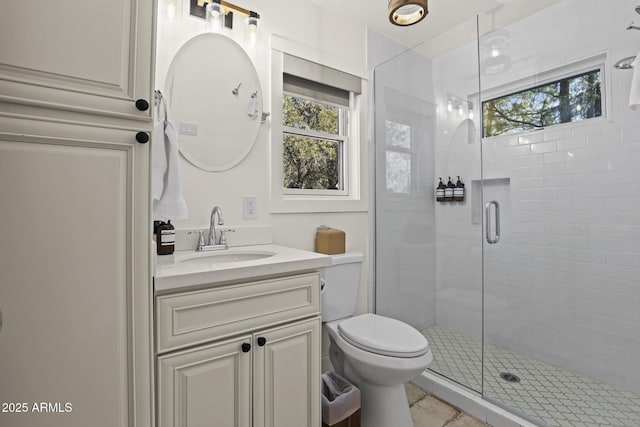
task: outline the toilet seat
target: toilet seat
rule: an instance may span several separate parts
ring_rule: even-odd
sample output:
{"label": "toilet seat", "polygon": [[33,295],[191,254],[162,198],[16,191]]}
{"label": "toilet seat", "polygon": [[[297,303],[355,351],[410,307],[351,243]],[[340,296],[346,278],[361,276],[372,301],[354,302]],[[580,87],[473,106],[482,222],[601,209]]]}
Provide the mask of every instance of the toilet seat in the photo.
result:
{"label": "toilet seat", "polygon": [[351,345],[366,351],[386,356],[405,358],[420,357],[429,351],[428,342],[424,336],[412,327],[400,321],[370,313],[368,313],[341,321],[338,325],[338,331],[341,337]]}

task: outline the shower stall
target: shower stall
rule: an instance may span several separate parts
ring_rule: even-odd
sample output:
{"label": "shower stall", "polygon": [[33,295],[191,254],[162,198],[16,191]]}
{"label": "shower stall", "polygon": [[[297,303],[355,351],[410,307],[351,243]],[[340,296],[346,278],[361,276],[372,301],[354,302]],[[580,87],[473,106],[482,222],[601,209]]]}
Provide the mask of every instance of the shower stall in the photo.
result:
{"label": "shower stall", "polygon": [[[613,65],[640,52],[640,32],[627,27],[636,16],[637,0],[560,0],[547,2],[548,7],[520,17],[526,1],[506,2],[383,62],[374,69],[375,221],[375,267],[374,306],[377,313],[407,322],[426,335],[435,358],[427,374],[446,379],[452,390],[461,389],[540,426],[640,426],[640,111],[628,107],[633,68]],[[439,180],[464,183],[464,199],[435,200]]]}

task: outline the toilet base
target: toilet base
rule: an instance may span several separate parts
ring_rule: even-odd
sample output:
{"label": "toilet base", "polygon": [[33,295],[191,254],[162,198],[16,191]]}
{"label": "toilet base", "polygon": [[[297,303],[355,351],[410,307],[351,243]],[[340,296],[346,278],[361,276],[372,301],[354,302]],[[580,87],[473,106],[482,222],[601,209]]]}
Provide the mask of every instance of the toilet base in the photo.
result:
{"label": "toilet base", "polygon": [[413,422],[411,416],[405,389],[403,384],[395,386],[381,386],[364,382],[360,382],[359,387],[361,394],[361,413],[362,427],[413,427]]}

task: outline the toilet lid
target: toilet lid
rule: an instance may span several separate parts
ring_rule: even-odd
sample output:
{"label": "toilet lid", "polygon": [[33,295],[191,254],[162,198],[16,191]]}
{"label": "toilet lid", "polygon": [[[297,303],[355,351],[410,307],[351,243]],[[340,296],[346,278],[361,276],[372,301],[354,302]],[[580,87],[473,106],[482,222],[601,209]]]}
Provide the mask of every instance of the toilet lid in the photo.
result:
{"label": "toilet lid", "polygon": [[349,343],[363,350],[378,354],[394,357],[416,357],[425,354],[428,350],[428,342],[422,334],[412,327],[400,321],[370,313],[368,313],[341,321],[338,326],[339,333]]}

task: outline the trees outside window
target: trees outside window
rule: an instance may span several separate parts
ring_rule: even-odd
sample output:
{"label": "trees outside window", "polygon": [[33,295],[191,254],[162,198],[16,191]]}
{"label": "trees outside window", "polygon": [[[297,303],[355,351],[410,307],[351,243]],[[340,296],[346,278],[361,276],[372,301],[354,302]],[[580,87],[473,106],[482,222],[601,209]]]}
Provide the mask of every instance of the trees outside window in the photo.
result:
{"label": "trees outside window", "polygon": [[344,108],[320,102],[300,96],[285,94],[283,98],[283,187],[291,189],[329,190],[344,190],[343,178],[344,174],[344,152],[346,141],[344,121],[347,113]]}
{"label": "trees outside window", "polygon": [[552,125],[579,121],[602,116],[602,85],[601,70],[597,69],[583,73],[489,100],[482,103],[483,113],[483,137],[489,137],[542,128]]}

